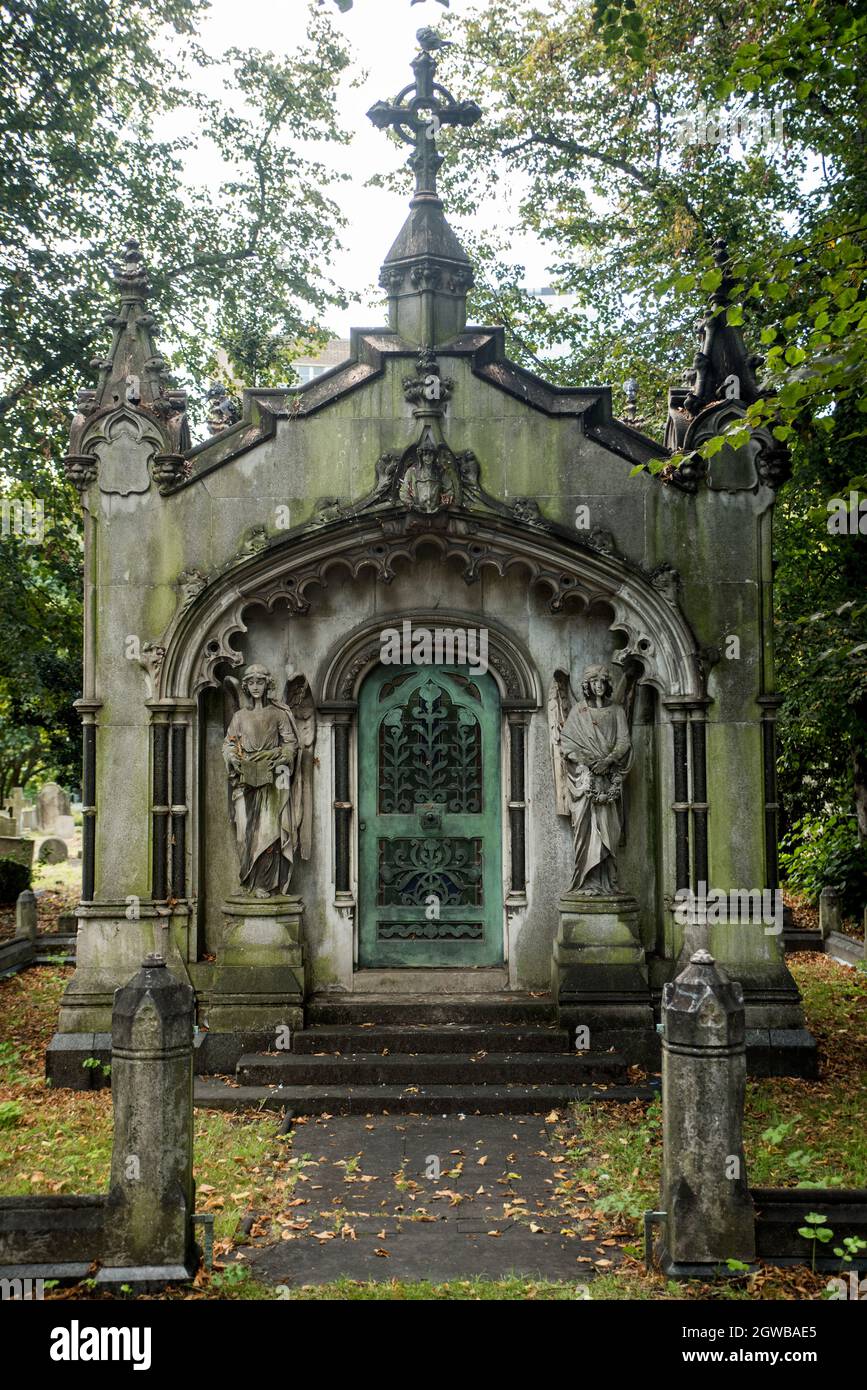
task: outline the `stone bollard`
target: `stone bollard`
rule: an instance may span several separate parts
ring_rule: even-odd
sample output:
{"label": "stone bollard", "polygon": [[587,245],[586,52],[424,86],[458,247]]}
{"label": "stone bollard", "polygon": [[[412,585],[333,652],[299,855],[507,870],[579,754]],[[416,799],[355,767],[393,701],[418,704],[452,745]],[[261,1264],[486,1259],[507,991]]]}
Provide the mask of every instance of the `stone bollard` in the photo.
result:
{"label": "stone bollard", "polygon": [[170,973],[162,956],[148,955],[137,975],[115,993],[112,1032],[112,1080],[114,1133],[104,1259],[99,1282],[144,1282],[192,1278],[195,1268],[193,1235],[194,1187],[192,1172],[193,1116],[193,990]]}
{"label": "stone bollard", "polygon": [[826,886],[821,890],[819,902],[819,914],[820,930],[823,941],[827,941],[831,932],[840,932],[842,928],[842,916],[839,893],[836,888]]}
{"label": "stone bollard", "polygon": [[755,1216],[747,1181],[742,1135],[746,1075],[744,999],[741,984],[730,981],[706,950],[698,950],[680,975],[664,986],[662,1002],[663,1034],[662,1052],[663,1156],[661,1207],[665,1214],[661,1265],[667,1274],[683,1277],[706,1275],[732,1258],[748,1264],[755,1258]]}
{"label": "stone bollard", "polygon": [[25,889],[19,895],[16,902],[16,920],[15,939],[25,939],[35,944],[37,935],[37,901],[34,892],[29,889]]}

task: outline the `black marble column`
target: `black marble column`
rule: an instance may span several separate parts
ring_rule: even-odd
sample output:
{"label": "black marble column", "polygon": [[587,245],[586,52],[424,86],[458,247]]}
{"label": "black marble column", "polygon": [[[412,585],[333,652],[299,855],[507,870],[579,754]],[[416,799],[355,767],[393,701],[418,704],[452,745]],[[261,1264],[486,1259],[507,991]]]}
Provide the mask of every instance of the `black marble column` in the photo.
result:
{"label": "black marble column", "polygon": [[82,815],[82,902],[93,902],[95,891],[96,767],[96,738],[97,730],[95,711],[82,711],[83,725],[82,795],[83,802]]}
{"label": "black marble column", "polygon": [[689,781],[687,730],[685,712],[678,710],[673,713],[672,725],[674,781],[674,802],[672,807],[675,818],[676,890],[686,890],[690,888]]}
{"label": "black marble column", "polygon": [[526,715],[509,715],[509,748],[510,764],[509,819],[511,851],[511,891],[524,894],[526,888],[526,813],[525,768]]}
{"label": "black marble column", "polygon": [[690,733],[692,764],[692,783],[691,810],[693,845],[693,887],[699,892],[699,885],[704,883],[706,892],[708,881],[708,835],[707,824],[708,812],[706,756],[706,725],[703,710],[693,710],[690,719]]}
{"label": "black marble column", "polygon": [[187,798],[187,721],[179,719],[172,722],[170,751],[171,761],[171,801],[170,814],[171,836],[171,895],[176,900],[185,899],[187,894],[186,873],[186,833],[188,809]]}
{"label": "black marble column", "polygon": [[168,831],[170,811],[169,800],[169,727],[166,713],[160,713],[155,718],[152,728],[152,898],[155,902],[166,902],[168,895]]}
{"label": "black marble column", "polygon": [[350,841],[352,810],[349,792],[349,739],[350,727],[348,714],[343,716],[337,715],[334,726],[334,789],[335,841],[335,888],[338,893],[349,893],[351,866]]}

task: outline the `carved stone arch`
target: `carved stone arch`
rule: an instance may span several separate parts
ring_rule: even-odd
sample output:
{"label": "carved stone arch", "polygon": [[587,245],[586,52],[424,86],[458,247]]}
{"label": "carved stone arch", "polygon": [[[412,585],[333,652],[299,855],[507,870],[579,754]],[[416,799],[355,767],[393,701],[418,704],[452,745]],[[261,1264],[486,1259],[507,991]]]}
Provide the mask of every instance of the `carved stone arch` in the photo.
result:
{"label": "carved stone arch", "polygon": [[523,646],[505,628],[485,617],[482,622],[471,614],[441,608],[374,616],[333,647],[323,666],[321,678],[318,682],[321,705],[346,707],[357,700],[359,689],[366,675],[380,660],[382,630],[400,627],[402,622],[411,618],[413,626],[444,629],[466,629],[483,625],[488,635],[488,666],[499,689],[503,709],[536,709],[542,704],[542,686],[534,664]]}
{"label": "carved stone arch", "polygon": [[488,566],[502,576],[515,568],[527,575],[527,584],[546,592],[551,612],[584,611],[602,601],[614,614],[609,628],[626,639],[613,658],[618,664],[631,657],[641,662],[642,679],[666,698],[704,699],[704,680],[696,641],[679,607],[677,575],[664,565],[649,575],[616,553],[594,549],[580,540],[521,525],[498,516],[450,514],[429,521],[393,512],[315,528],[281,538],[223,568],[192,598],[183,600],[165,633],[154,638],[166,651],[159,677],[160,699],[194,698],[201,689],[219,684],[215,672],[221,663],[239,664],[242,659],[231,640],[247,628],[244,611],[255,603],[270,609],[283,602],[291,615],[308,612],[318,590],[327,587],[330,572],[340,568],[356,578],[368,569],[385,585],[395,581],[402,561],[411,565],[421,547],[437,547],[446,563],[459,565],[466,583],[473,586]]}

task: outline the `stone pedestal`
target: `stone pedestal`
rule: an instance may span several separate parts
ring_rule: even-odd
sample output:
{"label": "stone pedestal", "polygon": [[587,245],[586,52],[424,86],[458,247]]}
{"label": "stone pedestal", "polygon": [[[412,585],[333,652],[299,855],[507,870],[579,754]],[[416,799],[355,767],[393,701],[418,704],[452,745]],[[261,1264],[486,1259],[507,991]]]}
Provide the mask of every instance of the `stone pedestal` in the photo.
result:
{"label": "stone pedestal", "polygon": [[744,994],[740,984],[729,979],[706,950],[698,950],[679,977],[664,986],[662,1002],[663,1032],[663,1166],[660,1205],[666,1216],[661,1261],[664,1272],[677,1276],[707,1275],[718,1269],[725,1273],[728,1258],[749,1264],[755,1257],[755,1216],[748,1186],[742,1136],[746,1075]]}
{"label": "stone pedestal", "polygon": [[225,901],[222,908],[225,919],[223,940],[214,970],[207,1021],[210,1033],[275,1033],[278,1028],[287,1027],[293,1031],[303,1026],[305,983],[303,952],[303,901],[295,896],[276,896],[268,898],[237,896]]}
{"label": "stone pedestal", "polygon": [[560,899],[558,932],[554,947],[552,971],[552,991],[557,1001],[559,1022],[573,1033],[577,1027],[585,1026],[590,1029],[589,1048],[595,1052],[615,1045],[630,1054],[628,1060],[643,1061],[645,1052],[654,1050],[654,1028],[645,955],[639,933],[639,911],[637,901],[626,893],[592,897],[570,892]]}
{"label": "stone pedestal", "polygon": [[194,1211],[192,1065],[194,991],[171,974],[161,956],[147,956],[139,972],[115,996],[112,1031],[112,1083],[114,1126],[110,1191],[106,1211],[105,1248],[98,1282],[171,1280],[192,1278],[195,1266],[192,1221]]}

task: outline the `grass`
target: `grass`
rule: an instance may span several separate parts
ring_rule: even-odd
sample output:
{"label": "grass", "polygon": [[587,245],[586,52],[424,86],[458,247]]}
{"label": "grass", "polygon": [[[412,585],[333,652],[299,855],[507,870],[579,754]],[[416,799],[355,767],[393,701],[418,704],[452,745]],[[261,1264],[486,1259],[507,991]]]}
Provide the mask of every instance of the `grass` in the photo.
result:
{"label": "grass", "polygon": [[[169,1298],[314,1301],[582,1301],[584,1283],[555,1283],[517,1278],[421,1283],[339,1281],[323,1285],[276,1290],[258,1282],[243,1264],[225,1263],[225,1256],[242,1255],[249,1238],[238,1229],[243,1217],[253,1217],[252,1239],[265,1235],[275,1218],[286,1211],[305,1167],[302,1129],[281,1138],[273,1113],[196,1110],[194,1127],[197,1209],[215,1212],[215,1271],[200,1274],[192,1287],[167,1293]],[[867,970],[849,970],[820,955],[789,958],[824,1062],[821,1081],[782,1078],[749,1082],[745,1113],[745,1148],[751,1185],[867,1185]],[[598,1271],[590,1286],[591,1300],[817,1299],[828,1281],[805,1268],[776,1270],[714,1283],[677,1284],[642,1266],[642,1216],[659,1202],[660,1102],[649,1103],[577,1105],[560,1128],[564,1160],[559,1166],[559,1196],[565,1211],[603,1238],[614,1237],[627,1255],[614,1271]],[[44,1047],[55,1028],[60,997],[72,969],[47,965],[0,980],[0,1171],[0,1191],[8,1194],[106,1191],[110,1171],[112,1120],[110,1092],[52,1091],[43,1080]],[[52,1296],[67,1298],[70,1291],[57,1289]]]}

